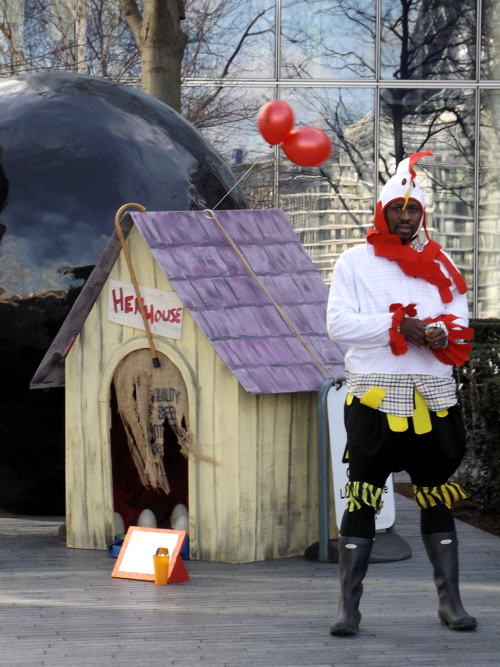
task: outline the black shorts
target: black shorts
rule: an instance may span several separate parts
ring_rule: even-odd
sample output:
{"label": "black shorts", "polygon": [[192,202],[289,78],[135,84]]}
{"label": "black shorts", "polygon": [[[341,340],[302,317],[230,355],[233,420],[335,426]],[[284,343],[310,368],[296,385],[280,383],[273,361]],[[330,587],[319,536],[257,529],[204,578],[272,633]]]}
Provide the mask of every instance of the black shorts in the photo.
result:
{"label": "black shorts", "polygon": [[390,431],[386,414],[362,404],[356,396],[350,405],[345,404],[344,415],[347,437],[347,448],[349,459],[349,480],[367,483],[383,489],[387,478],[391,473],[406,470],[410,476],[413,484],[420,487],[436,487],[445,484],[458,468],[465,453],[466,434],[460,409],[458,405],[448,408],[448,416],[438,417],[435,412],[429,411],[433,430],[427,433],[418,435],[414,432],[412,417],[408,417],[408,429],[403,432]]}

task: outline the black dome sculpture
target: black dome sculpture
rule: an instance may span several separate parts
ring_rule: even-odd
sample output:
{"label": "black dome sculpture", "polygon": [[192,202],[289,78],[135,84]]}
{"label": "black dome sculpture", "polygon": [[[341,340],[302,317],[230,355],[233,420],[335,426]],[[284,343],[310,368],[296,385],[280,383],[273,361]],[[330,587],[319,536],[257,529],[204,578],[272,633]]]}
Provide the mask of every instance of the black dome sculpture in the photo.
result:
{"label": "black dome sculpture", "polygon": [[[150,210],[188,210],[214,207],[236,182],[228,165],[192,125],[165,104],[134,89],[95,78],[63,73],[50,73],[15,77],[0,81],[0,372],[3,378],[0,401],[0,508],[33,513],[62,513],[64,509],[63,486],[64,443],[62,390],[28,391],[29,382],[113,230],[114,212],[126,202],[138,202]],[[248,207],[242,191],[237,186],[218,208],[235,209]]]}

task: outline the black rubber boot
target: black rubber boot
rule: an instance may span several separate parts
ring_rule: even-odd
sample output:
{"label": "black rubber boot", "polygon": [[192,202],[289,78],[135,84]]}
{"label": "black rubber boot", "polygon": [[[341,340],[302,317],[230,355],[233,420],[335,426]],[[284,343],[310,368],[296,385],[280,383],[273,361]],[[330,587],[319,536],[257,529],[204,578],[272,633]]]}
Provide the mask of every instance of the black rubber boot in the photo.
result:
{"label": "black rubber boot", "polygon": [[453,532],[427,534],[421,535],[430,561],[434,569],[434,580],[436,585],[439,601],[438,614],[442,623],[448,625],[451,629],[462,631],[474,630],[477,626],[477,622],[475,618],[467,614],[462,605],[459,589],[459,573],[457,533]]}
{"label": "black rubber boot", "polygon": [[359,610],[359,605],[363,590],[362,582],[366,574],[373,544],[373,540],[364,538],[357,538],[339,537],[338,543],[339,555],[340,598],[337,616],[330,628],[330,635],[353,635],[357,633],[361,617]]}

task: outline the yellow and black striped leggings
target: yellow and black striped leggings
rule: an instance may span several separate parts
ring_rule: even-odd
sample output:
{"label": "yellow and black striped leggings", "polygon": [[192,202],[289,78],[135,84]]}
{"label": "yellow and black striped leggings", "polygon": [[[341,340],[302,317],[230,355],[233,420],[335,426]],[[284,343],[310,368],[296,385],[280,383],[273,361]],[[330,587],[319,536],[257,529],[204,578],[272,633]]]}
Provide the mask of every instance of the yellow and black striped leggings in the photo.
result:
{"label": "yellow and black striped leggings", "polygon": [[[347,445],[350,482],[359,482],[377,488],[383,488],[390,473],[407,470],[415,487],[431,489],[445,485],[461,463],[465,451],[466,435],[459,406],[449,407],[447,416],[441,417],[430,411],[432,428],[428,433],[416,434],[413,427],[412,418],[408,418],[408,429],[400,433],[390,430],[386,414],[360,403],[355,396],[350,405],[346,404],[344,416],[347,434]],[[438,502],[444,502],[437,498]]]}

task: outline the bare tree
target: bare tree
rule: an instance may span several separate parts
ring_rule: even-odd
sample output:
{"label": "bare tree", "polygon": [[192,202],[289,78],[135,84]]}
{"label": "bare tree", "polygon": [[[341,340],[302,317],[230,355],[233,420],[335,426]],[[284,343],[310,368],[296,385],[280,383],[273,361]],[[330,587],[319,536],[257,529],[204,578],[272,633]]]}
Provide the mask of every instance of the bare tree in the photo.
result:
{"label": "bare tree", "polygon": [[20,0],[16,3],[11,0],[0,0],[0,54],[12,73],[26,66],[24,51],[24,1]]}
{"label": "bare tree", "polygon": [[[272,46],[274,42],[274,0],[188,0],[184,3],[180,0],[0,0],[0,74],[9,75],[15,72],[33,72],[47,70],[65,70],[96,75],[142,87],[144,91],[167,103],[177,110],[181,110],[181,84],[194,79],[218,79],[217,86],[185,86],[183,92],[183,112],[199,128],[214,127],[230,107],[235,124],[246,114],[238,112],[223,83],[229,80],[261,73],[261,56],[255,57],[264,43],[268,70],[272,70]],[[179,21],[185,18],[185,33]]]}
{"label": "bare tree", "polygon": [[119,0],[0,0],[0,76],[9,76],[16,73],[28,73],[44,71],[70,71],[95,75],[135,85],[140,85],[140,60],[134,38],[126,21]]}
{"label": "bare tree", "polygon": [[[242,77],[251,78],[257,74],[262,76],[262,70],[272,72],[272,46],[274,42],[274,16],[275,8],[273,0],[266,3],[251,0],[186,0],[186,29],[188,36],[182,74],[183,91],[182,95],[183,113],[198,129],[225,134],[256,115],[259,103],[256,96],[247,91],[245,95],[235,93],[228,83]],[[213,85],[192,85],[196,78],[201,82],[214,81]],[[185,85],[189,79],[192,84]]]}
{"label": "bare tree", "polygon": [[125,19],[123,10],[118,0],[87,0],[87,12],[88,16],[87,31],[87,73],[136,86],[141,85],[141,74],[140,59],[135,40]]}
{"label": "bare tree", "polygon": [[282,29],[282,66],[284,74],[291,78],[313,78],[317,76],[324,78],[331,77],[336,79],[349,78],[372,78],[375,73],[375,64],[374,51],[376,18],[374,0],[351,0],[347,2],[340,0],[287,0],[283,4]]}
{"label": "bare tree", "polygon": [[[475,67],[475,11],[476,3],[472,0],[464,0],[459,3],[443,3],[438,0],[400,0],[399,4],[394,3],[382,17],[384,54],[382,68],[386,75],[402,80],[422,79],[471,78]],[[393,89],[383,96],[383,109],[392,119],[396,163],[402,160],[405,153],[403,130],[405,122],[415,115],[415,91],[410,89]],[[438,115],[443,112],[443,105],[436,94],[429,91],[419,100],[419,109],[422,116]]]}
{"label": "bare tree", "polygon": [[181,107],[181,66],[187,40],[187,36],[181,28],[179,7],[183,5],[176,0],[144,0],[142,13],[136,0],[120,0],[128,22],[134,36],[142,64],[142,87],[144,91],[169,105],[180,113]]}

